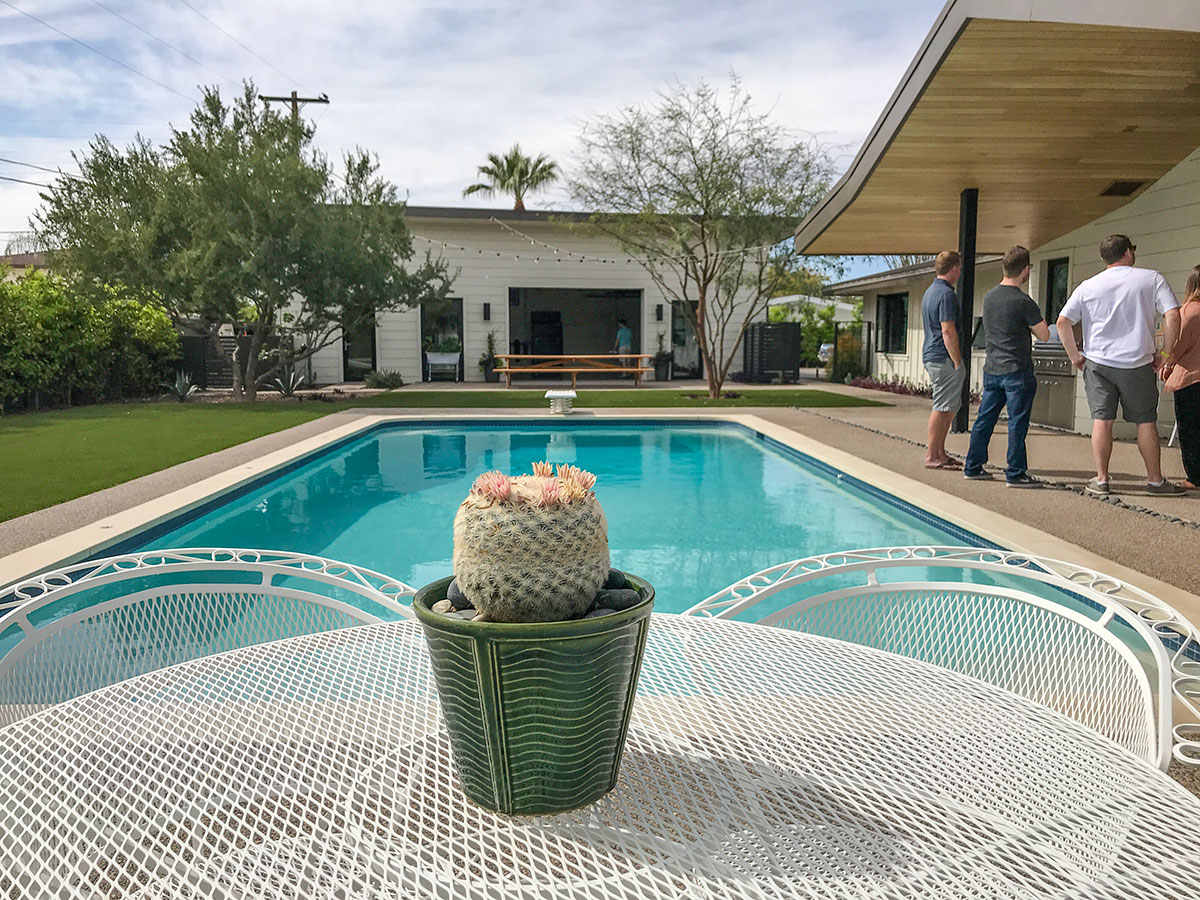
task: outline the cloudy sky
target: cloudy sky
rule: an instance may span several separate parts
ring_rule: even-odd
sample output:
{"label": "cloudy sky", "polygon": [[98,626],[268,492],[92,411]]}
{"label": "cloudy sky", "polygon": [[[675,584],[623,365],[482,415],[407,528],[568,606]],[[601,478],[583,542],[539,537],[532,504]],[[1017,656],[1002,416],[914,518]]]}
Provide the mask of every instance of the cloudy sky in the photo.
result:
{"label": "cloudy sky", "polygon": [[[394,0],[0,0],[0,159],[72,172],[71,155],[99,131],[122,144],[139,131],[156,142],[167,139],[170,122],[185,122],[202,84],[218,84],[225,93],[249,76],[264,94],[328,95],[331,103],[304,111],[317,122],[317,141],[330,155],[358,144],[377,153],[387,176],[417,205],[490,205],[460,196],[487,152],[502,151],[518,140],[527,152],[547,153],[568,168],[581,123],[631,104],[653,102],[657,91],[673,82],[727,84],[730,71],[738,73],[756,105],[787,127],[838,146],[839,167],[847,166],[943,5],[943,0],[742,0],[688,0],[509,2],[505,0],[419,3]],[[38,187],[0,179],[0,247],[25,225],[38,203]],[[0,161],[0,176],[39,183],[54,176],[27,166]],[[569,203],[561,191],[532,197],[530,207],[563,208]]]}

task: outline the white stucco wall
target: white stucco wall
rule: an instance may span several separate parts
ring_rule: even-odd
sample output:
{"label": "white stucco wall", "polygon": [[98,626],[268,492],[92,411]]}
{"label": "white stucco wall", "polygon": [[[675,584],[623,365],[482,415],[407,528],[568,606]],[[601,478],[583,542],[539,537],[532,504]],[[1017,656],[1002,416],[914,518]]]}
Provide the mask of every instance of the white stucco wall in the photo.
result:
{"label": "white stucco wall", "polygon": [[312,378],[311,384],[323,384],[336,383],[342,381],[343,357],[342,341],[338,338],[330,344],[316,351],[310,358],[309,366]]}
{"label": "white stucco wall", "polygon": [[[609,239],[572,233],[563,226],[535,221],[511,222],[512,227],[564,252],[557,254],[488,221],[420,217],[410,214],[407,224],[414,235],[415,258],[422,258],[427,249],[444,258],[452,271],[459,270],[448,295],[463,299],[464,380],[483,381],[477,362],[486,349],[488,332],[495,331],[497,353],[509,352],[509,288],[636,290],[643,292],[639,321],[629,323],[641,340],[636,352],[655,353],[660,333],[669,349],[671,337],[671,306],[642,267],[626,259]],[[399,371],[407,383],[422,380],[420,309],[381,314],[376,335],[376,369]],[[319,370],[328,382],[342,380],[340,342],[314,360],[314,374]],[[566,252],[619,260],[616,264],[574,259]],[[564,307],[564,332],[570,331],[569,307]],[[490,303],[490,321],[483,320],[483,303]],[[656,320],[656,305],[664,304],[663,321]],[[740,351],[732,371],[742,370]]]}

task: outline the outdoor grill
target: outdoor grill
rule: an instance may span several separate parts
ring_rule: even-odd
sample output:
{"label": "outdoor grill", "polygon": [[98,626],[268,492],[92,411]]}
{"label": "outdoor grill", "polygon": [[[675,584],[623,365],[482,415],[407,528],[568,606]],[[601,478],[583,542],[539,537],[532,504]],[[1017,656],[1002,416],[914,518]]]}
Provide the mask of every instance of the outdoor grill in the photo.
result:
{"label": "outdoor grill", "polygon": [[1061,344],[1057,342],[1036,342],[1033,351],[1033,364],[1038,386],[1032,409],[1031,423],[1073,429],[1075,413],[1075,369]]}

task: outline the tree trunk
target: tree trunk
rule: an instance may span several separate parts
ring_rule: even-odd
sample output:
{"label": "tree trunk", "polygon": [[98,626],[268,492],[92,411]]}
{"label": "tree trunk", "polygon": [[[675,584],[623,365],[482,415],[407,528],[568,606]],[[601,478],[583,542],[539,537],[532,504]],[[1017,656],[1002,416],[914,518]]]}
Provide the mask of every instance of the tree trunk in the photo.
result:
{"label": "tree trunk", "polygon": [[701,285],[698,290],[694,327],[708,388],[709,399],[719,399],[723,382],[720,377],[718,368],[715,364],[715,358],[709,343],[709,338],[706,319],[707,293],[705,285]]}
{"label": "tree trunk", "polygon": [[516,194],[515,197],[514,210],[525,210],[525,205],[524,205],[522,196]]}
{"label": "tree trunk", "polygon": [[257,323],[252,333],[246,359],[245,380],[244,388],[245,392],[245,397],[248,402],[255,402],[257,394],[257,374],[260,350],[265,338],[265,330],[261,323]]}

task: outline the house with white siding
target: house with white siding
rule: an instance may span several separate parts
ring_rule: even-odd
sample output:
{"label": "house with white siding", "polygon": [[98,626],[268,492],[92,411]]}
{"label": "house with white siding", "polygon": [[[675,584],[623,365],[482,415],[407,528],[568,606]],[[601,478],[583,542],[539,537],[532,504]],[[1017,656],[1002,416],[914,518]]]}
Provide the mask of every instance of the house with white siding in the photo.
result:
{"label": "house with white siding", "polygon": [[[1104,267],[1097,250],[1101,240],[1111,233],[1127,233],[1137,246],[1137,265],[1159,270],[1180,296],[1189,270],[1200,261],[1200,21],[1195,4],[1155,0],[1134,4],[1097,3],[1086,0],[949,0],[847,172],[796,231],[797,250],[812,254],[930,254],[957,247],[966,261],[960,287],[966,338],[972,337],[984,293],[1000,280],[997,257],[1015,243],[1032,249],[1030,291],[1052,325],[1071,290]],[[927,382],[920,360],[919,300],[933,273],[916,267],[840,283],[831,292],[864,296],[863,318],[873,327],[872,371]],[[1055,340],[1035,347],[1041,404],[1033,420],[1088,433],[1092,426],[1082,386]],[[1160,430],[1168,435],[1173,421],[1170,394],[1160,403]],[[975,347],[968,357],[973,384],[978,385],[981,357]],[[1118,421],[1118,436],[1131,436],[1133,429]]]}
{"label": "house with white siding", "polygon": [[[367,371],[395,371],[408,383],[453,376],[466,381],[484,381],[479,361],[486,351],[490,334],[498,353],[599,354],[612,351],[619,318],[625,320],[633,333],[632,352],[650,354],[662,349],[675,351],[675,377],[701,377],[700,356],[693,329],[636,261],[622,252],[612,239],[571,229],[570,224],[587,220],[587,214],[568,212],[407,206],[406,220],[418,259],[427,250],[446,261],[454,277],[448,304],[436,311],[419,308],[381,314],[373,331],[349,336],[313,356],[312,375],[316,384],[360,380]],[[459,371],[429,370],[426,349],[449,346],[456,339],[462,346]]]}
{"label": "house with white siding", "polygon": [[[928,384],[929,379],[921,360],[923,330],[920,310],[922,296],[934,278],[933,260],[929,260],[829,285],[825,290],[829,296],[862,297],[862,317],[870,331],[871,375],[882,380],[896,379],[917,384]],[[981,311],[983,295],[1001,279],[1000,256],[985,255],[977,258],[974,311]],[[971,369],[972,390],[982,390],[983,342],[979,341],[972,348],[974,364]]]}

